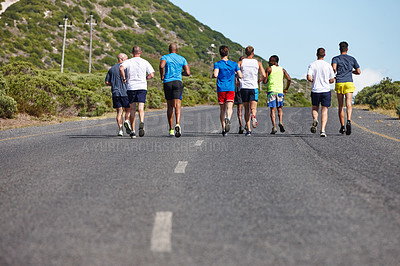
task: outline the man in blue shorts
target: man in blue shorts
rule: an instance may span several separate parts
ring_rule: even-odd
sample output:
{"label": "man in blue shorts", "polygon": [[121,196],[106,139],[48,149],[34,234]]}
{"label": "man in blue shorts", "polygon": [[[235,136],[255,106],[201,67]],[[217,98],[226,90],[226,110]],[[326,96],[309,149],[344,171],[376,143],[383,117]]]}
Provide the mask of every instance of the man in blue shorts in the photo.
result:
{"label": "man in blue shorts", "polygon": [[123,109],[125,109],[125,122],[129,121],[130,107],[128,99],[127,90],[126,86],[123,82],[122,78],[120,74],[120,67],[121,63],[128,59],[127,54],[120,53],[117,58],[119,62],[112,67],[111,67],[108,72],[105,79],[105,84],[112,87],[111,88],[113,104],[113,108],[115,108],[117,112],[117,116],[116,118],[118,126],[118,136],[123,136]]}
{"label": "man in blue shorts", "polygon": [[[188,64],[185,58],[177,54],[178,49],[177,44],[173,43],[169,47],[169,54],[162,56],[159,67],[161,79],[163,81],[163,85],[165,97],[167,101],[167,115],[169,126],[169,136],[181,137],[182,131],[180,124],[181,116],[181,103],[183,90],[182,75],[182,68],[184,71],[184,75],[190,76],[190,69]],[[173,115],[175,110],[176,125],[174,129],[173,125]]]}
{"label": "man in blue shorts", "polygon": [[[139,128],[139,137],[143,137],[145,135],[144,124],[144,105],[146,100],[147,90],[147,80],[154,78],[154,70],[150,63],[146,59],[141,58],[142,52],[141,48],[138,46],[134,46],[132,50],[133,58],[127,60],[122,63],[120,67],[120,73],[123,79],[123,82],[127,84],[127,91],[129,102],[131,107],[130,122],[124,123],[125,126],[130,133],[131,138],[136,138],[135,129],[136,107],[136,103],[138,103],[139,121],[140,119]],[[124,74],[127,69],[127,75]]]}
{"label": "man in blue shorts", "polygon": [[233,106],[235,95],[235,78],[237,73],[239,78],[242,78],[242,75],[238,65],[239,64],[228,59],[229,51],[228,46],[223,45],[219,47],[219,52],[222,59],[214,64],[213,78],[217,78],[217,86],[218,102],[220,106],[220,120],[222,128],[222,135],[225,137],[230,130],[230,121],[232,114],[233,110]]}
{"label": "man in blue shorts", "polygon": [[[340,55],[333,58],[332,61],[332,65],[333,69],[336,74],[336,78],[335,91],[337,92],[338,104],[338,112],[339,118],[341,125],[339,132],[342,134],[351,135],[351,127],[352,105],[353,92],[355,91],[352,74],[358,75],[362,74],[361,73],[360,67],[355,58],[347,54],[348,50],[348,43],[343,41],[344,42],[339,43]],[[347,120],[346,127],[345,129],[344,122],[344,97],[346,98],[347,116]]]}
{"label": "man in blue shorts", "polygon": [[[269,66],[266,70],[266,77],[263,83],[268,83],[267,106],[270,107],[270,115],[273,128],[272,129],[271,134],[275,134],[277,132],[276,123],[276,113],[275,109],[278,109],[279,124],[280,132],[286,132],[283,123],[283,107],[284,93],[286,93],[291,83],[291,79],[288,73],[283,68],[278,65],[279,59],[278,55],[272,55],[269,59]],[[286,88],[284,89],[284,85],[283,80],[284,76],[287,80]]]}
{"label": "man in blue shorts", "polygon": [[307,75],[307,80],[313,83],[312,88],[311,94],[312,104],[312,111],[313,123],[311,129],[311,133],[316,133],[316,129],[318,124],[318,116],[319,106],[321,103],[321,130],[320,137],[327,137],[325,130],[326,125],[328,117],[328,109],[331,105],[331,97],[330,84],[334,82],[334,77],[335,77],[332,66],[324,60],[325,54],[325,48],[317,48],[317,60],[310,64],[308,68]]}

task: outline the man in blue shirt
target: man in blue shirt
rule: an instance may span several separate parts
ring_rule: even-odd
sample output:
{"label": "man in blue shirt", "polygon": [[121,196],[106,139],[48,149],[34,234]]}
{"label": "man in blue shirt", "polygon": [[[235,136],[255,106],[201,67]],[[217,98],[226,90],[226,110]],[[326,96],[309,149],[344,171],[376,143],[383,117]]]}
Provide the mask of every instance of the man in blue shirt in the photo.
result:
{"label": "man in blue shirt", "polygon": [[232,114],[233,105],[235,96],[235,78],[237,73],[239,78],[242,78],[242,74],[239,68],[238,63],[232,61],[228,59],[229,52],[229,48],[223,44],[219,49],[221,60],[214,64],[214,68],[213,77],[217,79],[217,87],[218,101],[220,105],[220,120],[222,128],[222,135],[225,136],[230,130],[230,121]]}
{"label": "man in blue shirt", "polygon": [[[341,125],[339,132],[342,134],[351,135],[351,126],[352,104],[353,93],[355,90],[352,74],[358,75],[362,74],[361,73],[360,67],[355,58],[347,54],[348,50],[348,43],[343,41],[339,45],[341,55],[332,58],[332,65],[333,69],[336,74],[336,78],[335,91],[337,92],[338,104],[338,112],[339,118]],[[344,97],[346,98],[347,116],[347,120],[346,127],[345,129],[344,122]]]}
{"label": "man in blue shirt", "polygon": [[[190,69],[187,62],[185,58],[177,54],[177,44],[173,43],[169,45],[169,54],[162,56],[159,67],[160,71],[161,80],[163,81],[163,85],[165,97],[167,101],[167,116],[169,124],[169,135],[171,136],[180,137],[182,133],[180,124],[181,116],[181,103],[183,90],[182,75],[182,68],[185,72],[184,75],[190,76]],[[175,111],[175,116],[176,120],[175,133],[174,132],[173,123],[173,119],[174,109]]]}
{"label": "man in blue shirt", "polygon": [[105,79],[105,84],[111,86],[112,98],[113,102],[113,106],[117,111],[117,115],[116,119],[118,124],[119,129],[118,132],[118,136],[123,136],[123,129],[122,131],[123,123],[123,108],[125,108],[125,122],[124,124],[129,135],[131,130],[128,116],[129,116],[130,112],[130,106],[127,93],[127,88],[125,83],[124,85],[119,69],[122,62],[128,59],[128,55],[121,53],[118,56],[118,63],[109,69]]}

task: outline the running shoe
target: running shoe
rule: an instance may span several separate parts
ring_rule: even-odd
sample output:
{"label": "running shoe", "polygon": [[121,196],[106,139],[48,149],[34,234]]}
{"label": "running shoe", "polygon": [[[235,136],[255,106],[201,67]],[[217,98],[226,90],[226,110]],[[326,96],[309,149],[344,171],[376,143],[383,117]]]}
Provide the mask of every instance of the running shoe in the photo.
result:
{"label": "running shoe", "polygon": [[342,127],[340,128],[339,133],[344,134],[345,132],[346,131],[344,126],[340,126]]}
{"label": "running shoe", "polygon": [[121,128],[118,132],[117,136],[123,136],[123,131]]}
{"label": "running shoe", "polygon": [[125,120],[124,124],[125,130],[126,128],[126,132],[128,135],[132,132],[132,128],[129,120]]}
{"label": "running shoe", "polygon": [[136,135],[134,131],[133,130],[130,134],[130,136],[132,139],[136,138]]}
{"label": "running shoe", "polygon": [[350,135],[351,133],[351,129],[352,131],[351,126],[351,122],[352,121],[348,120],[346,126],[346,135]]}
{"label": "running shoe", "polygon": [[175,127],[175,137],[179,138],[182,134],[181,133],[181,127],[178,123]]}
{"label": "running shoe", "polygon": [[254,116],[256,115],[251,115],[251,123],[253,128],[256,128],[258,124],[257,121],[256,117]]}
{"label": "running shoe", "polygon": [[222,132],[222,136],[224,137],[228,134],[227,133],[224,129]]}
{"label": "running shoe", "polygon": [[314,120],[312,125],[311,130],[312,133],[316,133],[318,124],[318,121],[316,120]]}
{"label": "running shoe", "polygon": [[229,118],[225,118],[225,130],[227,134],[230,130],[230,122]]}
{"label": "running shoe", "polygon": [[325,132],[321,132],[320,135],[320,137],[327,137],[326,133]]}
{"label": "running shoe", "polygon": [[238,134],[243,134],[244,132],[244,130],[242,126],[239,126],[239,130]]}
{"label": "running shoe", "polygon": [[170,129],[169,132],[169,136],[174,136],[175,134],[174,129]]}
{"label": "running shoe", "polygon": [[249,136],[250,138],[251,134],[251,131],[247,131],[245,135],[245,136]]}
{"label": "running shoe", "polygon": [[285,132],[285,128],[284,128],[283,124],[279,123],[280,132],[282,133]]}
{"label": "running shoe", "polygon": [[140,122],[139,127],[139,137],[143,137],[145,135],[144,124],[143,122]]}
{"label": "running shoe", "polygon": [[273,127],[271,133],[269,134],[273,134],[277,133],[277,128],[275,127]]}

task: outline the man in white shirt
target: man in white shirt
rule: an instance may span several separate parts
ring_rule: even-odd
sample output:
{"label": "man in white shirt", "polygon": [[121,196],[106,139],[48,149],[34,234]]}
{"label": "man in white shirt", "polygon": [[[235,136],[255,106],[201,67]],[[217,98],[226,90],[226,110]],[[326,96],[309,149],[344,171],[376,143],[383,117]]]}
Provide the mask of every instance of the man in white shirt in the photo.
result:
{"label": "man in white shirt", "polygon": [[[139,119],[140,119],[139,130],[139,136],[143,137],[145,133],[144,128],[144,104],[146,99],[147,91],[147,79],[154,78],[154,70],[150,63],[146,59],[141,58],[142,52],[140,46],[134,46],[132,52],[133,58],[127,60],[122,63],[120,67],[120,73],[123,80],[123,83],[127,83],[127,92],[131,109],[130,118],[130,123],[125,121],[124,125],[128,131],[132,131],[130,133],[131,138],[136,138],[135,129],[136,103],[138,103]],[[127,76],[125,76],[124,70],[127,69]]]}
{"label": "man in white shirt", "polygon": [[311,128],[311,132],[315,134],[318,124],[318,114],[319,106],[321,103],[321,137],[326,137],[325,129],[328,117],[328,109],[331,105],[331,97],[330,84],[335,82],[335,77],[334,72],[332,66],[328,63],[324,61],[325,53],[325,48],[317,48],[317,60],[310,64],[308,68],[307,76],[307,80],[313,83],[312,88],[311,96],[312,102],[312,111],[313,123]]}

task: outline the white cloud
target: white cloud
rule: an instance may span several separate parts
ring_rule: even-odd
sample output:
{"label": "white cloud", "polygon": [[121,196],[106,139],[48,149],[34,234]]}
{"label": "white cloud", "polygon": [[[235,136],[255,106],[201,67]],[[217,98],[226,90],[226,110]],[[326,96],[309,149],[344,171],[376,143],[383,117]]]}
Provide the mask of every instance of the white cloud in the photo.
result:
{"label": "white cloud", "polygon": [[356,88],[354,95],[355,95],[365,87],[373,85],[378,83],[383,79],[384,75],[383,76],[384,70],[364,69],[360,70],[362,71],[361,75],[353,75],[353,78],[354,84]]}

